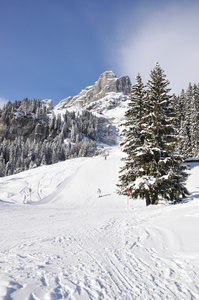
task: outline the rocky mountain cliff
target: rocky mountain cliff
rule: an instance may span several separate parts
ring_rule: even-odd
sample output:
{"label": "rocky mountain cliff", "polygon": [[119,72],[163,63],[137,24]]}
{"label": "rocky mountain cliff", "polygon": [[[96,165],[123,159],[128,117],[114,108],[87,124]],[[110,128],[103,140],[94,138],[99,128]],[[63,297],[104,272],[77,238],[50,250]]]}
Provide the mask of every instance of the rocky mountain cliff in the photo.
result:
{"label": "rocky mountain cliff", "polygon": [[30,137],[33,140],[43,140],[47,138],[51,133],[53,139],[53,134],[54,133],[50,132],[48,124],[49,122],[48,114],[51,113],[53,108],[51,100],[34,100],[36,99],[30,100],[26,98],[21,101],[15,101],[14,103],[8,102],[4,108],[0,112],[0,142],[4,139],[12,141],[17,137],[21,136],[25,140]]}
{"label": "rocky mountain cliff", "polygon": [[112,93],[112,98],[114,98],[114,93],[115,95],[119,93],[124,96],[126,96],[129,94],[131,86],[130,78],[128,76],[124,76],[116,79],[116,75],[111,71],[106,71],[100,75],[99,79],[95,82],[93,86],[89,86],[84,89],[77,95],[73,97],[69,97],[62,100],[55,108],[55,110],[60,111],[73,107],[79,107],[83,108],[90,109],[94,107],[94,105],[97,110],[97,108],[93,103],[105,97],[106,97]]}
{"label": "rocky mountain cliff", "polygon": [[131,86],[130,80],[128,76],[117,78],[113,72],[109,71],[102,74],[93,86],[87,87],[74,97],[69,97],[63,100],[53,109],[51,100],[32,100],[26,99],[12,103],[8,102],[0,112],[0,176],[10,175],[35,167],[45,164],[52,164],[65,159],[84,156],[91,156],[102,151],[100,145],[106,144],[113,145],[117,142],[119,136],[117,126],[119,118],[123,115],[122,108],[125,108]]}
{"label": "rocky mountain cliff", "polygon": [[6,106],[3,110],[0,110],[0,140],[6,139],[13,140],[19,136],[23,137],[25,141],[28,137],[34,140],[42,140],[46,139],[51,140],[57,135],[57,128],[53,129],[50,123],[53,115],[58,116],[59,114],[63,116],[68,111],[70,112],[79,109],[87,110],[93,113],[98,117],[108,119],[111,121],[107,114],[108,111],[122,105],[128,99],[128,95],[130,91],[131,85],[129,77],[125,76],[118,78],[116,76],[112,71],[107,71],[100,75],[99,79],[95,82],[93,86],[89,86],[82,90],[78,95],[64,99],[54,108],[53,108],[51,100],[30,100],[26,98],[21,101],[15,101],[15,103],[8,102]]}

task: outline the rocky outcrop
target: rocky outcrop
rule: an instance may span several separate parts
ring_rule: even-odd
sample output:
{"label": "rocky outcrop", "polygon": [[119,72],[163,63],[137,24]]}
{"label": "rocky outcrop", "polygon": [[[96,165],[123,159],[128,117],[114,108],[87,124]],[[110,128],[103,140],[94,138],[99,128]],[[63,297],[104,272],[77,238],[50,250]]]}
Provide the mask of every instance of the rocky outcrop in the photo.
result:
{"label": "rocky outcrop", "polygon": [[1,140],[6,139],[13,141],[16,137],[21,136],[22,136],[25,141],[27,138],[31,138],[33,140],[43,140],[47,138],[49,134],[48,123],[48,121],[43,119],[37,120],[35,120],[31,114],[17,116],[11,113],[9,121],[3,120],[5,119],[0,118],[0,136]]}
{"label": "rocky outcrop", "polygon": [[[12,141],[18,136],[22,136],[25,142],[29,138],[36,141],[53,140],[59,133],[57,129],[49,125],[49,120],[51,117],[53,109],[51,100],[46,99],[41,101],[37,100],[30,100],[26,98],[24,100],[13,103],[8,103],[4,109],[0,111],[0,141],[6,139]],[[93,86],[89,86],[84,89],[76,96],[67,98],[61,101],[53,110],[56,110],[55,115],[59,114],[64,114],[68,108],[75,107],[82,107],[92,112],[97,112],[102,118],[103,114],[103,110],[108,110],[116,107],[127,100],[129,92],[130,92],[131,84],[129,77],[125,76],[118,78],[116,76],[112,71],[107,71],[100,75],[99,79],[95,82]]]}
{"label": "rocky outcrop", "polygon": [[72,106],[78,106],[83,107],[88,105],[93,102],[98,100],[104,97],[109,93],[113,92],[118,93],[122,93],[127,96],[130,92],[131,84],[130,79],[128,76],[124,76],[116,79],[116,75],[111,71],[107,71],[100,75],[99,79],[95,82],[93,86],[91,86],[87,87],[80,92],[77,96],[71,97],[64,99],[57,105],[57,109],[61,109],[68,108]]}
{"label": "rocky outcrop", "polygon": [[100,75],[99,79],[95,83],[93,87],[93,97],[94,97],[93,101],[96,100],[97,100],[105,96],[106,96],[107,93],[112,92],[124,92],[122,93],[127,94],[130,92],[130,88],[131,84],[130,80],[128,76],[124,76],[120,78],[116,78],[116,75],[111,71],[107,71]]}
{"label": "rocky outcrop", "polygon": [[41,141],[49,138],[49,135],[52,135],[52,139],[55,134],[49,128],[49,119],[48,115],[52,110],[52,100],[44,100],[40,101],[30,100],[25,99],[25,100],[13,103],[8,102],[6,106],[3,110],[0,110],[0,141],[3,141],[4,139],[12,141],[17,137],[21,136],[25,142],[29,138],[34,141]]}

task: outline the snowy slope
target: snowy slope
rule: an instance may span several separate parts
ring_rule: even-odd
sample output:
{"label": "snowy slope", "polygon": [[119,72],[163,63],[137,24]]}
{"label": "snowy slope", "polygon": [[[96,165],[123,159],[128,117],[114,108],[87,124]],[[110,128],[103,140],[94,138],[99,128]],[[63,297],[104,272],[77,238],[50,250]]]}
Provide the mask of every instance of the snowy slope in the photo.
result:
{"label": "snowy slope", "polygon": [[[199,164],[191,164],[190,176],[187,183],[192,195],[179,205],[160,205],[145,207],[145,203],[141,200],[131,201],[128,210],[125,196],[116,195],[116,186],[122,153],[117,147],[109,149],[110,154],[106,161],[104,157],[82,158],[70,160],[53,165],[41,167],[12,176],[0,179],[0,235],[1,239],[0,248],[0,299],[5,300],[15,299],[20,300],[89,299],[199,299],[199,186],[198,182],[199,174]],[[100,187],[103,197],[98,198],[97,191]]]}

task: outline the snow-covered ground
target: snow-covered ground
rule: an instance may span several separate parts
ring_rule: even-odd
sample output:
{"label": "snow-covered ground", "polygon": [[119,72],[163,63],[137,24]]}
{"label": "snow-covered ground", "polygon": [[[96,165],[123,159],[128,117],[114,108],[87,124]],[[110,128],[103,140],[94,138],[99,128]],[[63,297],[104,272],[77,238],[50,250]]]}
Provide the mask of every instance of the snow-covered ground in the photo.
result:
{"label": "snow-covered ground", "polygon": [[[106,161],[104,157],[82,158],[70,160],[53,165],[41,167],[12,176],[0,178],[0,299],[5,300],[15,299],[20,300],[89,299],[144,299],[186,299],[199,299],[199,167],[197,163],[191,165],[190,175],[187,184],[192,195],[179,205],[160,205],[145,207],[144,201],[132,199],[128,210],[126,197],[117,195],[115,185],[118,180],[118,171],[121,164],[121,151],[116,147],[111,150]],[[99,187],[102,192],[102,197],[98,197],[97,191]]]}

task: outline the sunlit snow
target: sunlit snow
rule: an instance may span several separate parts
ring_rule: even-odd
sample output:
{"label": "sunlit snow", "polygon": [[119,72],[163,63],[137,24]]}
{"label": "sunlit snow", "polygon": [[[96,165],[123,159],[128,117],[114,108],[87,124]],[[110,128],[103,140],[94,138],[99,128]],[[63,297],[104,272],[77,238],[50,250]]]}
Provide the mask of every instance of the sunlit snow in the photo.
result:
{"label": "sunlit snow", "polygon": [[[118,146],[108,149],[109,155],[105,161],[103,156],[74,159],[48,166],[44,166],[11,176],[0,179],[0,235],[1,239],[0,248],[0,299],[5,300],[15,299],[20,300],[87,299],[181,299],[199,299],[199,182],[199,165],[195,163],[190,164],[191,168],[187,185],[192,194],[183,203],[176,205],[168,205],[162,204],[146,207],[144,200],[131,200],[128,209],[126,196],[119,196],[116,192],[116,184],[118,180],[118,170],[122,164],[121,159],[122,153]],[[96,192],[100,187],[102,198]]]}

